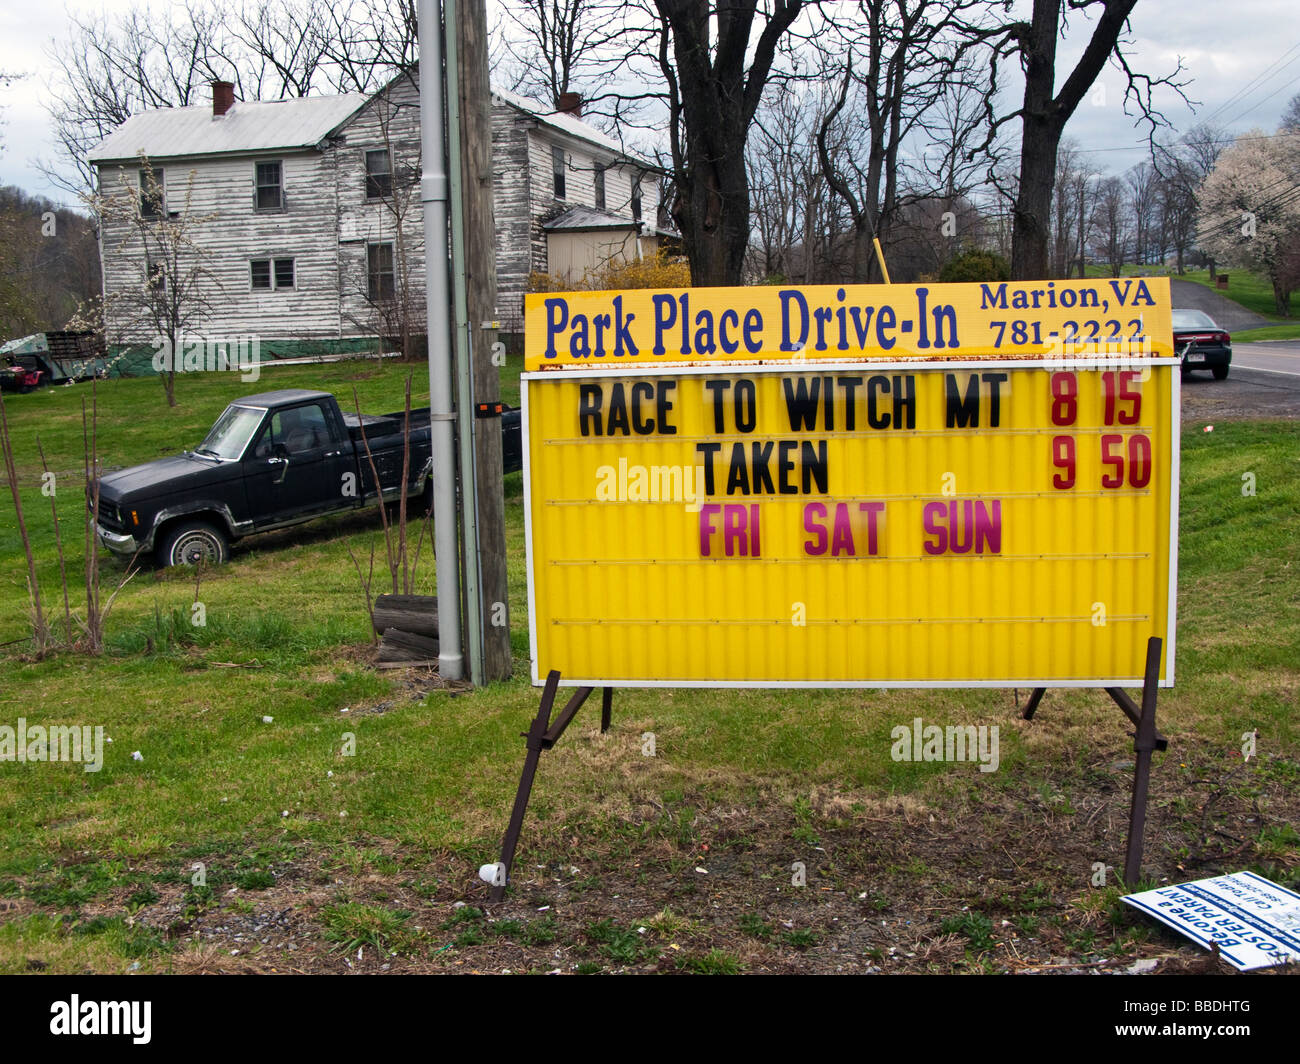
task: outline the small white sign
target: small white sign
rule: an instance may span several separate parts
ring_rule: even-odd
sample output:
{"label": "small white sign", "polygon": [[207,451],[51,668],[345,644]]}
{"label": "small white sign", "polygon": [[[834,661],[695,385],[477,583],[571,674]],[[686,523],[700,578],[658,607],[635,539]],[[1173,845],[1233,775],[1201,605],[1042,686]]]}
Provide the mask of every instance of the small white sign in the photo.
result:
{"label": "small white sign", "polygon": [[1223,958],[1241,971],[1291,962],[1300,962],[1300,895],[1248,871],[1126,895],[1122,900],[1210,949],[1216,944]]}

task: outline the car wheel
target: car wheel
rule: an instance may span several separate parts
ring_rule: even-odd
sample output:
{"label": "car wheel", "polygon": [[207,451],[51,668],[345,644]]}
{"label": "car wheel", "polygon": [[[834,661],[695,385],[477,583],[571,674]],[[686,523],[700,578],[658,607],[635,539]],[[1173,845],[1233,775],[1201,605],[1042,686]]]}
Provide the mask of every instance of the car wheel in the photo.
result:
{"label": "car wheel", "polygon": [[167,566],[203,564],[207,567],[225,563],[229,556],[229,548],[225,535],[217,528],[208,522],[184,522],[169,532],[158,554],[160,564]]}
{"label": "car wheel", "polygon": [[1211,368],[1214,379],[1219,380],[1223,380],[1228,377],[1230,365],[1217,365]]}

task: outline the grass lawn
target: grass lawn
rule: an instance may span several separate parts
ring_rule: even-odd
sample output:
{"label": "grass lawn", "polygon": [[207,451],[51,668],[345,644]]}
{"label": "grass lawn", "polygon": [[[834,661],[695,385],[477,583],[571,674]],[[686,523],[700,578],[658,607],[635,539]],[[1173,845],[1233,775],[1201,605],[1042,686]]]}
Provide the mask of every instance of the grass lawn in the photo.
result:
{"label": "grass lawn", "polygon": [[[201,578],[206,625],[193,626],[194,574],[145,570],[122,589],[109,616],[103,656],[60,653],[38,662],[28,654],[26,569],[7,491],[0,502],[0,724],[101,724],[112,741],[98,774],[74,764],[0,764],[0,971],[166,971],[343,969],[339,951],[426,971],[493,963],[503,949],[523,954],[512,970],[544,966],[557,938],[588,971],[676,965],[691,972],[815,967],[838,927],[816,925],[818,895],[767,895],[797,853],[844,904],[902,913],[904,891],[926,888],[905,933],[925,929],[929,970],[1006,970],[994,934],[963,910],[978,907],[1050,951],[1180,946],[1114,912],[1114,897],[1088,889],[1089,859],[1121,864],[1128,775],[1111,769],[1133,757],[1126,723],[1099,692],[1052,692],[1035,722],[1020,722],[1008,691],[617,691],[612,734],[599,737],[588,709],[542,765],[518,861],[528,918],[493,921],[448,906],[484,896],[474,870],[496,857],[538,695],[528,684],[521,475],[505,478],[515,679],[488,689],[458,694],[367,666],[367,614],[347,546],[384,569],[377,516],[338,517],[237,545],[230,564]],[[1184,435],[1177,687],[1160,697],[1171,753],[1158,757],[1147,864],[1171,877],[1215,869],[1206,834],[1219,827],[1245,842],[1228,863],[1291,881],[1298,865],[1293,803],[1300,777],[1295,701],[1300,687],[1300,596],[1295,545],[1300,539],[1300,424],[1235,421]],[[404,368],[342,364],[269,369],[255,386],[228,374],[180,378],[171,412],[156,380],[111,381],[100,385],[100,451],[107,466],[130,465],[194,445],[231,396],[278,387],[322,387],[372,413],[401,409]],[[42,496],[38,433],[54,473],[76,614],[81,556],[81,403],[88,386],[5,399],[47,613],[62,617],[49,499]],[[917,715],[939,725],[989,721],[1002,725],[1001,770],[957,777],[949,764],[892,762],[889,730]],[[1108,851],[1044,852],[1024,888],[992,888],[1004,846],[1024,858],[1040,844],[1092,846],[1097,831]],[[720,931],[706,917],[708,897],[693,886],[705,861],[716,879],[750,890]],[[617,908],[658,876],[683,892],[644,911]],[[910,836],[886,862],[889,832],[944,827],[929,851]],[[1258,731],[1259,758],[1241,763],[1241,735]],[[235,962],[229,933],[243,919],[252,929]],[[434,590],[428,547],[418,568],[419,591]],[[788,935],[766,904],[796,906]],[[518,402],[518,362],[505,373],[507,400]],[[863,831],[881,831],[880,850],[860,846]],[[656,734],[657,756],[643,757],[643,733]],[[884,948],[866,941],[850,947],[860,959]],[[1255,473],[1256,495],[1242,496],[1242,473]],[[899,898],[876,901],[886,882],[899,883]],[[267,943],[271,907],[284,935]],[[105,596],[123,570],[105,564]],[[428,390],[417,367],[416,403]]]}
{"label": "grass lawn", "polygon": [[1247,309],[1282,324],[1287,324],[1289,320],[1278,315],[1271,283],[1263,276],[1242,270],[1220,270],[1220,274],[1227,273],[1229,279],[1227,290],[1219,290],[1210,279],[1207,270],[1185,272],[1180,279],[1194,282],[1218,291]]}
{"label": "grass lawn", "polygon": [[[1300,321],[1284,318],[1278,315],[1271,285],[1265,277],[1240,270],[1227,271],[1229,278],[1228,290],[1219,292],[1243,307],[1280,324],[1245,330],[1234,330],[1233,335],[1245,342],[1272,340],[1288,340],[1300,338]],[[1197,283],[1217,291],[1215,284],[1209,280],[1208,270],[1189,271],[1179,276],[1166,267],[1124,265],[1123,275],[1168,276]],[[1110,271],[1107,267],[1091,265],[1087,267],[1088,277],[1110,277]]]}

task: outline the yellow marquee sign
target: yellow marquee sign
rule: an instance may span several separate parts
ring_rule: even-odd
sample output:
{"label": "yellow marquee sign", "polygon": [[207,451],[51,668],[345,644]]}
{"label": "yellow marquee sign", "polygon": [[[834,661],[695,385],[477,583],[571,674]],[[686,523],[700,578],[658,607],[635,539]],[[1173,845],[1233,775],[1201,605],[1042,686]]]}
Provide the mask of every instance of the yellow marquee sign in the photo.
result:
{"label": "yellow marquee sign", "polygon": [[[529,297],[524,417],[530,625],[534,681],[559,668],[565,683],[644,685],[883,686],[1113,686],[1141,683],[1147,637],[1164,638],[1163,684],[1172,683],[1177,499],[1178,369],[1172,355],[1167,281],[1147,279],[1120,300],[1109,282],[591,293]],[[858,342],[869,308],[872,332]]]}
{"label": "yellow marquee sign", "polygon": [[1168,279],[1120,278],[1081,282],[1063,281],[969,284],[725,288],[663,291],[588,292],[529,295],[526,306],[526,369],[616,367],[637,364],[840,360],[862,358],[1035,358],[1123,353],[1159,357],[1172,355]]}

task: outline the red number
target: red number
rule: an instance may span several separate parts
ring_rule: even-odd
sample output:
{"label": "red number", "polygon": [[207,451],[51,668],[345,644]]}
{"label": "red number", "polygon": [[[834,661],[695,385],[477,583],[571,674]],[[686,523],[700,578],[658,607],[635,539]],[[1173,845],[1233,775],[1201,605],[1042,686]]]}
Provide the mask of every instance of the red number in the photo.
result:
{"label": "red number", "polygon": [[[1118,423],[1128,425],[1135,424],[1140,420],[1141,394],[1138,385],[1140,378],[1139,371],[1120,371],[1122,372],[1107,371],[1103,373],[1103,386],[1105,402],[1104,422],[1109,426]],[[1117,400],[1132,404],[1129,410],[1117,410]]]}
{"label": "red number", "polygon": [[1051,389],[1053,400],[1051,414],[1053,425],[1066,426],[1074,424],[1077,416],[1077,398],[1078,388],[1075,373],[1059,372],[1051,375]]}
{"label": "red number", "polygon": [[1112,448],[1123,445],[1123,436],[1116,434],[1105,434],[1101,436],[1102,460],[1103,465],[1114,466],[1116,470],[1115,474],[1104,473],[1101,480],[1102,486],[1106,488],[1118,488],[1123,486],[1125,462],[1122,452],[1118,454],[1112,453]]}
{"label": "red number", "polygon": [[1152,450],[1149,438],[1145,435],[1138,434],[1130,437],[1128,448],[1130,486],[1136,488],[1145,488],[1150,481],[1152,470]]}
{"label": "red number", "polygon": [[1053,463],[1059,469],[1065,470],[1064,474],[1057,473],[1053,477],[1053,486],[1058,489],[1068,489],[1074,486],[1076,475],[1076,450],[1074,437],[1069,436],[1055,436],[1052,443],[1053,451]]}
{"label": "red number", "polygon": [[[1152,473],[1152,449],[1149,436],[1136,434],[1129,438],[1127,450],[1127,471],[1129,485],[1133,488],[1144,488],[1149,484]],[[1124,438],[1116,434],[1106,434],[1101,437],[1102,463],[1115,469],[1114,473],[1103,474],[1101,483],[1104,488],[1118,488],[1123,486],[1125,479],[1125,459],[1122,449]],[[1120,453],[1115,453],[1115,448],[1120,448]]]}

